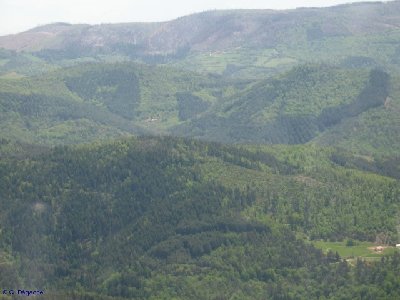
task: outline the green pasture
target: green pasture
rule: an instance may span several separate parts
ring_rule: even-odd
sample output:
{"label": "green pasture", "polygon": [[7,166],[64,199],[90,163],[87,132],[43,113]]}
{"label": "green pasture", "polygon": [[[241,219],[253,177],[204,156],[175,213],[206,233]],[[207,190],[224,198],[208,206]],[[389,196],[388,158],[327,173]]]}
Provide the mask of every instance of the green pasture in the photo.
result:
{"label": "green pasture", "polygon": [[385,248],[382,252],[377,252],[371,249],[376,247],[375,243],[369,242],[364,242],[354,241],[354,246],[347,246],[347,241],[337,242],[314,241],[313,244],[316,248],[323,250],[325,254],[330,250],[334,252],[338,252],[339,255],[343,258],[364,258],[369,259],[378,258],[387,255],[392,254],[397,250],[393,247],[389,247]]}

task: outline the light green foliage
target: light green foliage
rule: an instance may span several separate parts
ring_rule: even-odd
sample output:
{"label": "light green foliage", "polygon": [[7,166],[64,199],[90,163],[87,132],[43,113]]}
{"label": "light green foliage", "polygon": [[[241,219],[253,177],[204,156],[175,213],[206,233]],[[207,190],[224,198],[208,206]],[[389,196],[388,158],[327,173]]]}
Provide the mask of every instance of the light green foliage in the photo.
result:
{"label": "light green foliage", "polygon": [[346,69],[324,65],[306,65],[296,67],[284,74],[271,79],[267,79],[248,86],[248,88],[232,96],[224,98],[213,106],[204,114],[172,129],[174,134],[224,142],[284,144],[298,144],[308,142],[315,138],[328,129],[336,126],[351,117],[357,117],[363,113],[383,105],[389,93],[388,75],[384,72],[378,70],[354,69]]}
{"label": "light green foliage", "polygon": [[[400,299],[400,253],[393,245],[399,243],[400,213],[400,146],[399,23],[400,4],[394,1],[387,3],[362,3],[322,9],[300,9],[283,12],[247,10],[212,11],[155,24],[73,25],[62,23],[43,26],[13,37],[15,41],[0,37],[0,45],[26,51],[0,50],[0,287],[39,287],[45,289],[44,300],[199,299]],[[370,248],[381,239],[390,246],[381,253]],[[145,136],[170,134],[214,141],[202,142],[195,139]]]}
{"label": "light green foliage", "polygon": [[[376,273],[396,274],[400,263],[398,254],[374,266],[357,262],[353,268],[332,251],[324,254],[309,243],[297,238],[294,232],[317,238],[344,239],[355,238],[357,255],[363,255],[358,247],[368,244],[357,240],[373,240],[376,234],[386,233],[394,242],[397,220],[399,185],[394,179],[339,165],[331,161],[335,150],[312,146],[238,147],[171,138],[129,138],[100,143],[37,150],[39,154],[27,156],[27,145],[15,144],[18,153],[9,153],[11,142],[2,140],[0,146],[5,156],[0,159],[0,187],[2,196],[0,222],[0,253],[10,253],[4,256],[13,268],[0,264],[0,278],[15,278],[13,282],[29,280],[33,286],[40,286],[49,291],[47,298],[56,290],[61,293],[73,287],[76,299],[98,294],[114,297],[145,299],[207,299],[223,295],[243,299],[275,299],[283,293],[297,299],[317,296],[320,292],[331,298],[364,284],[386,295],[387,291],[381,287],[382,280],[395,285],[398,278],[377,280]],[[340,244],[315,243],[324,250],[328,246],[347,256]],[[397,287],[390,292],[399,293]]]}
{"label": "light green foliage", "polygon": [[16,79],[0,79],[0,106],[2,137],[11,138],[34,143],[59,144],[90,142],[96,139],[104,139],[124,135],[165,132],[167,128],[180,124],[177,93],[192,93],[200,96],[203,102],[210,105],[226,94],[230,94],[241,88],[233,82],[222,80],[216,83],[214,78],[164,67],[153,67],[130,63],[128,64],[90,64],[66,69],[41,76]]}
{"label": "light green foliage", "polygon": [[337,126],[329,130],[315,139],[315,142],[324,145],[334,145],[352,151],[367,155],[390,156],[397,156],[399,152],[400,146],[399,131],[400,133],[400,96],[397,76],[391,80],[391,89],[389,95],[385,100],[384,106],[375,109],[364,113],[357,117],[348,119]]}
{"label": "light green foliage", "polygon": [[312,243],[316,247],[322,250],[326,253],[330,251],[338,252],[341,257],[346,258],[369,258],[379,259],[387,255],[392,254],[397,250],[393,247],[386,248],[381,252],[376,251],[375,248],[379,246],[371,242],[366,242],[354,241],[354,246],[347,246],[346,241],[340,242],[334,242],[316,241]]}

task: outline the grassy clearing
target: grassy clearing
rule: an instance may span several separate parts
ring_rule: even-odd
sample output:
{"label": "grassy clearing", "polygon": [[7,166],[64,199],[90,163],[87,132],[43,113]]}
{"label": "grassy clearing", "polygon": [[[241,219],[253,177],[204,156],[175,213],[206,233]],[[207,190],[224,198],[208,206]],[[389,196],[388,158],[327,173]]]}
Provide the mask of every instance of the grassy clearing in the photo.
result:
{"label": "grassy clearing", "polygon": [[8,72],[10,73],[6,73],[2,75],[0,75],[1,80],[2,79],[19,79],[24,77],[24,75],[19,74],[15,72]]}
{"label": "grassy clearing", "polygon": [[374,250],[376,244],[369,242],[360,242],[356,241],[354,246],[347,246],[346,241],[340,242],[334,242],[314,241],[313,244],[316,247],[324,251],[325,253],[331,250],[334,252],[338,252],[341,257],[346,258],[363,258],[369,260],[373,260],[380,257],[394,253],[397,250],[393,247],[385,247],[382,252],[378,252]]}

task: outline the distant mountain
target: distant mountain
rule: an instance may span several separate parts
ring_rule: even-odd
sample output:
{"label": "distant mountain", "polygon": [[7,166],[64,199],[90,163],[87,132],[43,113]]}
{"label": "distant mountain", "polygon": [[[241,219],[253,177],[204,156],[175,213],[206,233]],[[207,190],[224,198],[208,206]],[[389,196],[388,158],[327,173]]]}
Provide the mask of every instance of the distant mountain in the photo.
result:
{"label": "distant mountain", "polygon": [[305,8],[281,11],[263,10],[247,10],[213,11],[196,14],[161,23],[138,23],[90,25],[74,25],[59,23],[42,26],[19,34],[0,37],[0,48],[28,52],[36,58],[31,61],[40,61],[44,64],[53,63],[61,64],[83,58],[137,60],[153,63],[168,63],[199,71],[224,73],[234,76],[245,76],[256,77],[260,74],[271,74],[299,63],[320,61],[340,63],[351,66],[358,65],[392,65],[399,67],[398,54],[400,50],[397,41],[400,35],[400,1],[392,1],[387,3],[374,2],[358,3],[326,8]]}
{"label": "distant mountain", "polygon": [[41,26],[20,34],[0,38],[0,288],[0,294],[17,288],[44,289],[43,300],[200,299],[400,299],[400,255],[394,245],[399,242],[400,176],[400,1],[340,5],[329,8],[305,8],[284,11],[258,10],[210,11],[159,23],[106,24],[94,26],[59,23]]}
{"label": "distant mountain", "polygon": [[0,119],[3,137],[34,143],[38,142],[51,144],[76,143],[130,134],[169,134],[235,143],[281,143],[294,144],[312,142],[338,146],[367,154],[393,155],[397,153],[400,123],[397,114],[400,97],[397,83],[400,72],[400,26],[400,1],[349,4],[328,8],[305,8],[285,11],[253,10],[212,11],[183,17],[169,22],[155,23],[107,24],[94,26],[59,23],[41,26],[20,34],[0,38]]}
{"label": "distant mountain", "polygon": [[398,30],[400,23],[400,5],[398,1],[384,3],[376,2],[359,3],[328,8],[305,8],[284,11],[260,10],[211,11],[179,18],[172,21],[157,23],[138,23],[90,25],[72,25],[65,23],[57,23],[38,27],[16,35],[0,37],[0,47],[13,50],[38,51],[46,49],[60,50],[64,51],[73,48],[79,53],[87,51],[97,51],[104,52],[117,50],[152,54],[175,54],[185,47],[187,51],[222,51],[245,45],[251,48],[275,48],[277,45],[296,42],[290,40],[294,33],[300,39],[305,39],[312,41],[333,37],[356,36],[386,32],[390,30]]}

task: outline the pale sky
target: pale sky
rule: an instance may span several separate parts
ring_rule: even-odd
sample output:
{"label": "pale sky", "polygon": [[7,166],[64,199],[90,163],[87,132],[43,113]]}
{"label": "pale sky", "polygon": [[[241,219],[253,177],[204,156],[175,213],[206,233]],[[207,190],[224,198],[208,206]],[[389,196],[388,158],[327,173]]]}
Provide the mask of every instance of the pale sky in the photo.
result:
{"label": "pale sky", "polygon": [[[354,2],[362,2],[357,0],[350,1],[342,0],[218,0],[107,0],[0,0],[0,35],[10,34],[20,32],[37,26],[55,22],[81,23],[96,24],[105,23],[165,21],[189,14],[208,10],[221,9],[236,9],[240,8],[259,9],[283,9],[301,7],[311,7],[331,6],[343,3]],[[375,1],[373,0],[364,0],[363,2],[367,1]]]}

